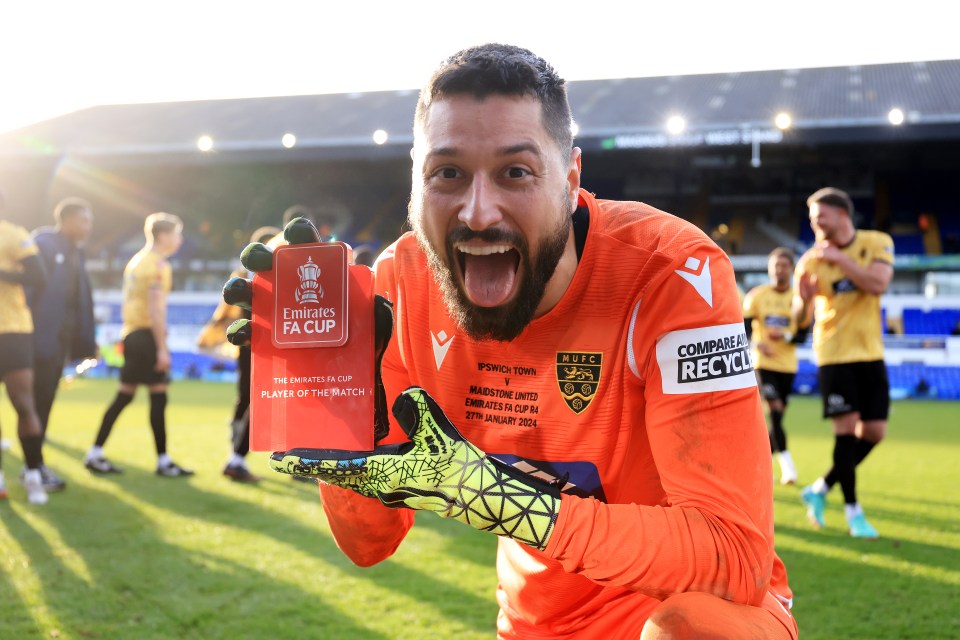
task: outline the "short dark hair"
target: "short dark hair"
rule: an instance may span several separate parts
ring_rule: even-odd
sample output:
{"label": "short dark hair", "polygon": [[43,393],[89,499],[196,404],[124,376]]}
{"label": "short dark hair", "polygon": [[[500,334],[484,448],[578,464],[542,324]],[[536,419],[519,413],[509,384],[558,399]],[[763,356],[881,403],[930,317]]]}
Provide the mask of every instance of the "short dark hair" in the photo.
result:
{"label": "short dark hair", "polygon": [[788,258],[791,264],[795,264],[795,253],[790,249],[786,247],[781,246],[776,248],[769,254],[768,258],[777,258],[784,257]]}
{"label": "short dark hair", "polygon": [[541,103],[543,125],[562,151],[572,148],[573,142],[571,113],[565,83],[548,62],[526,49],[510,45],[491,43],[464,49],[444,60],[432,75],[426,86],[420,92],[415,114],[415,125],[424,125],[429,107],[434,100],[441,97],[468,94],[481,101],[491,95],[510,96],[533,96]]}
{"label": "short dark hair", "polygon": [[274,237],[281,233],[281,229],[274,226],[261,226],[252,232],[249,242],[254,243],[258,242],[262,243],[266,243]]}
{"label": "short dark hair", "polygon": [[71,217],[85,211],[93,211],[90,203],[78,197],[69,197],[60,201],[56,206],[53,213],[55,221],[58,225],[62,223],[64,219]]}
{"label": "short dark hair", "polygon": [[821,203],[841,208],[845,210],[848,216],[853,217],[854,211],[853,201],[845,191],[832,187],[826,187],[818,190],[808,197],[807,202],[808,207],[815,203]]}
{"label": "short dark hair", "polygon": [[315,217],[313,211],[304,205],[296,204],[289,207],[283,212],[282,221],[284,227],[291,221],[296,218],[301,217],[305,218],[315,223]]}
{"label": "short dark hair", "polygon": [[158,212],[149,215],[145,221],[144,228],[145,234],[150,240],[155,240],[158,234],[172,232],[176,230],[182,229],[182,220],[177,216],[173,214],[162,212]]}

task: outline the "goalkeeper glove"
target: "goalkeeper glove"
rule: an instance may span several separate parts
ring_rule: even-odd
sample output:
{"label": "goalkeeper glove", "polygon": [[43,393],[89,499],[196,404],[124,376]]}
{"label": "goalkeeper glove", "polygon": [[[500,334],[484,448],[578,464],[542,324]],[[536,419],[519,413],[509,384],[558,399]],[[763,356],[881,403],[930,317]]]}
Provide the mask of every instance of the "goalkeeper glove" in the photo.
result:
{"label": "goalkeeper glove", "polygon": [[377,498],[388,507],[434,511],[442,517],[455,519],[479,530],[510,538],[541,550],[548,544],[560,507],[559,489],[487,455],[465,439],[433,400],[422,388],[410,387],[397,398],[392,410],[398,422],[410,438],[410,442],[377,447],[370,453],[309,449],[297,449],[272,454],[270,465],[277,471],[316,478],[323,482],[352,490],[364,496]]}

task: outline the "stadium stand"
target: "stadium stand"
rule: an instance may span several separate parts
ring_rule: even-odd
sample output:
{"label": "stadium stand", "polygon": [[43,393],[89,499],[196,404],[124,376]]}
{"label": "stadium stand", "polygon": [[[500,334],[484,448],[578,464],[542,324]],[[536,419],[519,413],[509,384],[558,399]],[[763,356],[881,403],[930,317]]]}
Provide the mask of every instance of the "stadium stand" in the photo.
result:
{"label": "stadium stand", "polygon": [[926,310],[915,308],[903,308],[903,321],[904,333],[908,335],[950,335],[960,320],[960,309],[934,309]]}

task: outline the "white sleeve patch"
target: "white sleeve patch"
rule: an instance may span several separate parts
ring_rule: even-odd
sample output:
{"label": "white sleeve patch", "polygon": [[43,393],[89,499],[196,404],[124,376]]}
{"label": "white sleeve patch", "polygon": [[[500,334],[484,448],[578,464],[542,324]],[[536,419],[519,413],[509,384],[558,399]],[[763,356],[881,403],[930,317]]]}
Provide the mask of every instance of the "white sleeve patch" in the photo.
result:
{"label": "white sleeve patch", "polygon": [[669,395],[713,392],[756,387],[756,378],[743,323],[730,324],[669,332],[658,340],[656,348],[657,361],[661,372],[663,393]]}

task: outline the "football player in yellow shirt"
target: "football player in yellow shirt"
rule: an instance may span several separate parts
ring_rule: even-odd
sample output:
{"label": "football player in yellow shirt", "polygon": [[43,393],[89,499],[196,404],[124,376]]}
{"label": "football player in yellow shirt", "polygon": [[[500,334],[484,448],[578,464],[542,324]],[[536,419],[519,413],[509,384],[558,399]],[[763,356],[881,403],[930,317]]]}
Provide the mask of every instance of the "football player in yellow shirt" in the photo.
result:
{"label": "football player in yellow shirt", "polygon": [[[24,228],[0,219],[0,383],[4,384],[18,417],[18,434],[23,451],[26,469],[22,478],[29,502],[33,504],[47,503],[47,495],[42,484],[42,432],[33,397],[33,321],[24,295],[24,286],[42,286],[46,280],[45,271],[36,244]],[[3,477],[0,472],[0,500],[8,496]],[[4,212],[5,202],[0,195],[0,215]]]}
{"label": "football player in yellow shirt", "polygon": [[794,316],[799,326],[807,326],[815,318],[813,347],[818,366],[824,417],[832,419],[835,438],[832,467],[825,475],[803,490],[802,495],[812,522],[818,527],[824,526],[824,512],[827,491],[838,482],[843,492],[849,531],[852,536],[871,539],[879,537],[877,531],[867,520],[857,497],[856,468],[885,435],[890,402],[888,381],[883,352],[880,297],[892,281],[894,252],[892,238],[883,232],[856,230],[853,221],[853,205],[848,193],[827,186],[808,197],[809,217],[817,242],[798,261],[795,280]]}
{"label": "football player in yellow shirt", "polygon": [[122,471],[103,456],[103,447],[120,413],[132,401],[138,385],[147,385],[150,395],[150,421],[158,457],[156,474],[165,477],[192,476],[192,471],[181,467],[172,461],[166,451],[166,434],[165,413],[171,358],[167,343],[166,300],[172,284],[172,270],[167,258],[176,253],[182,242],[182,222],[179,217],[168,213],[154,213],[146,218],[144,229],[146,240],[145,246],[131,258],[124,271],[122,316],[123,320],[122,334],[125,361],[120,374],[120,383],[117,395],[105,413],[95,442],[85,457],[85,466],[94,473],[118,473]]}
{"label": "football player in yellow shirt", "polygon": [[793,296],[791,280],[795,257],[789,248],[777,247],[768,257],[769,283],[757,286],[749,291],[744,299],[743,310],[747,335],[752,340],[754,361],[760,381],[761,393],[768,408],[771,449],[776,454],[781,470],[781,484],[794,484],[797,480],[796,467],[787,446],[786,434],[783,425],[784,415],[798,367],[796,345],[805,341],[807,330],[798,330],[791,311]]}

